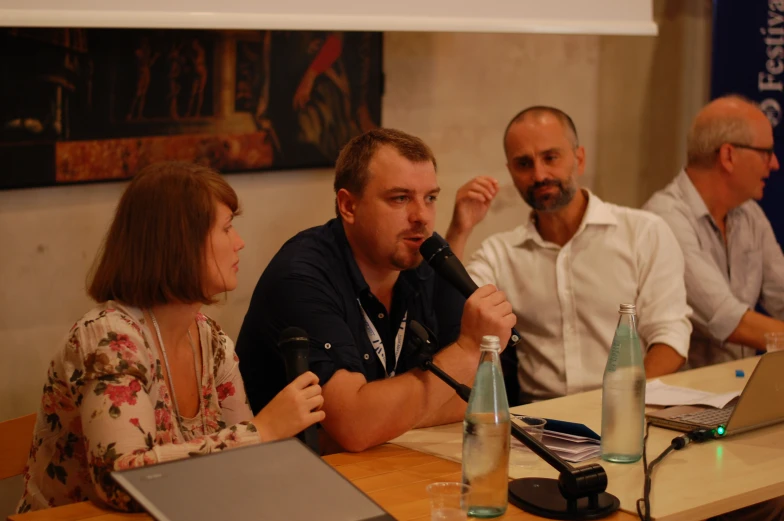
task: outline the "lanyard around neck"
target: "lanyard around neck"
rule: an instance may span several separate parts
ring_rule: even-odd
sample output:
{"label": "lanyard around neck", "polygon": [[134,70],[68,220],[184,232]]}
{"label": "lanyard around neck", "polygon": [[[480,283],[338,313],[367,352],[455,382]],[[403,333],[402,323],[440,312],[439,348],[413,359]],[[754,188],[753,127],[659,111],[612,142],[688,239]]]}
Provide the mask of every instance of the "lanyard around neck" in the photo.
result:
{"label": "lanyard around neck", "polygon": [[405,333],[407,321],[407,310],[404,315],[395,338],[395,363],[391,373],[387,373],[386,354],[382,340],[377,330],[364,309],[358,299],[358,302],[364,318],[366,332],[373,348],[383,367],[387,377],[394,376],[397,365],[402,349]]}

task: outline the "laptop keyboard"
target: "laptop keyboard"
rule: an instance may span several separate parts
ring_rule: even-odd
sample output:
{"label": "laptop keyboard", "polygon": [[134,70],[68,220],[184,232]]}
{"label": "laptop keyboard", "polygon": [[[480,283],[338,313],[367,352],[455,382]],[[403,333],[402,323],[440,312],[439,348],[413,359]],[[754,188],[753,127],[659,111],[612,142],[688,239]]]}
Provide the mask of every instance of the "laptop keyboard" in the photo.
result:
{"label": "laptop keyboard", "polygon": [[707,409],[699,412],[680,415],[673,418],[682,421],[692,423],[698,425],[708,426],[712,427],[724,424],[725,426],[729,419],[735,406],[731,406],[724,409]]}

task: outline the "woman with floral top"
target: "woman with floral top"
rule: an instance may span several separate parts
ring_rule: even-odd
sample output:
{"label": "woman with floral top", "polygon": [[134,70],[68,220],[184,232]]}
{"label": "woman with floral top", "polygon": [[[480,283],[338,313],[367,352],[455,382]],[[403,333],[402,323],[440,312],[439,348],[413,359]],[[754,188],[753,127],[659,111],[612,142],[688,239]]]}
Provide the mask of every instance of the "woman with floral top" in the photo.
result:
{"label": "woman with floral top", "polygon": [[202,305],[216,303],[215,296],[232,290],[237,286],[238,252],[245,246],[231,222],[238,211],[238,196],[220,175],[205,167],[184,163],[159,163],[144,168],[132,180],[122,196],[89,283],[89,295],[100,304],[78,320],[50,364],[37,419],[19,512],[86,500],[102,501],[118,509],[134,510],[139,508],[111,479],[110,472],[291,436],[324,418],[321,392],[316,375],[309,372],[298,377],[254,418],[247,402],[233,343],[215,322],[199,312]]}

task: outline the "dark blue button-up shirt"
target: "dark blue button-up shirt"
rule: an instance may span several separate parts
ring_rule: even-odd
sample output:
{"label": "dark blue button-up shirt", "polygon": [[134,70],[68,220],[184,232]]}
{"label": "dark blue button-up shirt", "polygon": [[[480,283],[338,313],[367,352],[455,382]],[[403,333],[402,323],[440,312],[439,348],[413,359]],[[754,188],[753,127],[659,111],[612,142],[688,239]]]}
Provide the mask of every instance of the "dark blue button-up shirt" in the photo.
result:
{"label": "dark blue button-up shirt", "polygon": [[[269,264],[258,281],[237,340],[236,350],[240,359],[240,369],[254,415],[273,398],[287,383],[284,364],[277,347],[280,332],[291,325],[304,329],[310,338],[309,365],[323,386],[338,369],[362,373],[368,382],[384,378],[389,374],[400,374],[417,366],[407,328],[401,354],[396,364],[394,353],[395,338],[402,319],[406,312],[408,321],[415,320],[430,329],[436,336],[441,347],[454,342],[458,337],[465,298],[440,277],[424,262],[417,268],[401,272],[394,288],[392,305],[389,311],[373,296],[355,261],[340,219],[333,219],[324,225],[303,231],[285,243]],[[367,333],[362,308],[368,315],[383,341],[387,363],[385,369],[373,348]]]}

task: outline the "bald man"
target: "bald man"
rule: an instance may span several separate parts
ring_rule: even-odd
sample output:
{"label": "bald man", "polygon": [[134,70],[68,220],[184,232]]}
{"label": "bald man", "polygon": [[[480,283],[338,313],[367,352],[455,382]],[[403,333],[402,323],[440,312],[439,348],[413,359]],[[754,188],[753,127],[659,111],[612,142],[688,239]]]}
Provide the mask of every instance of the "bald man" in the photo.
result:
{"label": "bald man", "polygon": [[[784,257],[767,218],[755,200],[761,199],[766,180],[780,166],[774,151],[773,130],[768,120],[755,104],[739,96],[728,96],[714,100],[698,113],[687,136],[687,165],[667,187],[653,195],[643,208],[658,214],[669,224],[683,251],[685,262],[685,283],[694,326],[689,354],[690,366],[696,367],[743,358],[766,348],[764,333],[784,330]],[[770,316],[754,311],[759,304]]]}
{"label": "bald man", "polygon": [[[504,135],[506,165],[516,188],[532,210],[521,215],[518,228],[488,237],[466,266],[477,285],[492,284],[504,291],[515,313],[522,338],[517,350],[518,359],[517,375],[521,403],[542,400],[599,388],[618,320],[619,304],[636,304],[639,331],[644,343],[646,376],[654,377],[674,372],[685,362],[691,330],[683,276],[684,265],[676,239],[660,217],[643,211],[609,204],[578,184],[585,167],[585,150],[579,143],[575,126],[569,115],[554,107],[536,106],[525,109],[512,118]],[[497,191],[497,185],[492,179],[479,177],[460,189],[447,238],[456,254],[461,255],[469,233],[481,221]]]}

